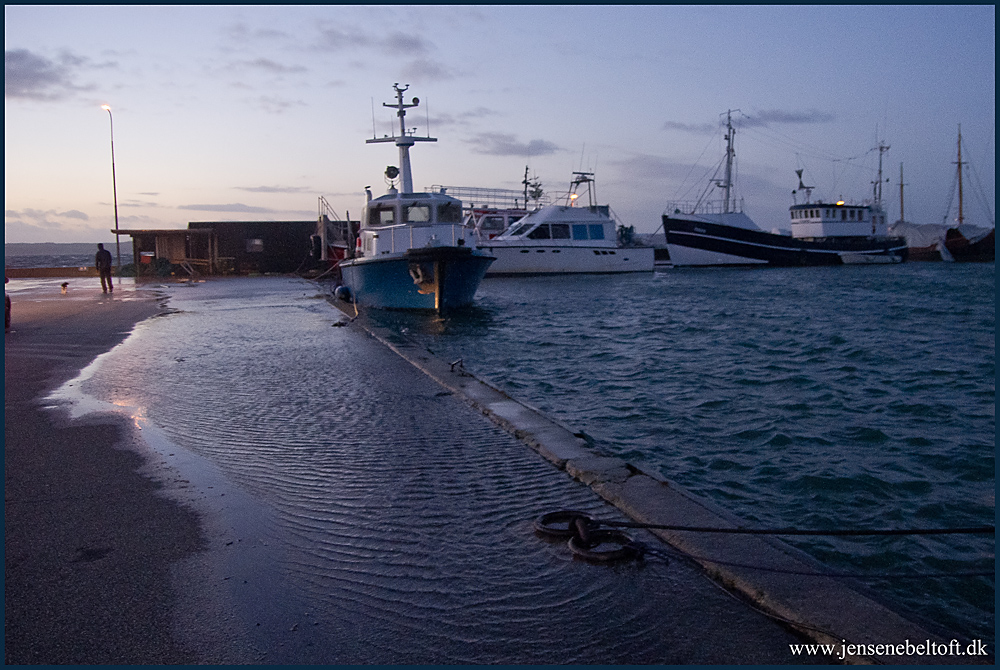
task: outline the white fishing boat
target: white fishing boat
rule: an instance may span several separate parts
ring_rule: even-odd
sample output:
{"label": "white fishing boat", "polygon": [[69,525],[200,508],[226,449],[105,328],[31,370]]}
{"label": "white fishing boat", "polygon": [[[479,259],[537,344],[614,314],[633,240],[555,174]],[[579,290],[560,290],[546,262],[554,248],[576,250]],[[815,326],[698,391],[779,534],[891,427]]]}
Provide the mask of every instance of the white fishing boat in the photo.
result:
{"label": "white fishing boat", "polygon": [[435,142],[436,138],[415,136],[405,128],[405,111],[420,104],[416,97],[409,104],[403,102],[403,93],[409,88],[395,83],[396,103],[383,105],[396,109],[399,122],[399,135],[369,139],[367,143],[394,143],[399,149],[399,167],[389,166],[385,173],[388,184],[388,194],[373,199],[370,189],[366,187],[366,201],[353,257],[339,262],[343,285],[336,290],[338,297],[371,307],[445,311],[470,305],[483,276],[494,258],[476,248],[476,234],[462,225],[462,201],[442,193],[414,193],[408,150],[415,142]]}
{"label": "white fishing boat", "polygon": [[[608,205],[597,205],[592,173],[576,172],[565,203],[545,206],[529,213],[504,232],[490,239],[479,239],[482,250],[498,259],[487,271],[487,276],[538,275],[554,274],[651,272],[654,268],[654,251],[652,247],[638,245],[634,239],[634,228],[616,225]],[[580,205],[582,194],[577,191],[586,185],[587,205]]]}
{"label": "white fishing boat", "polygon": [[674,266],[758,265],[791,266],[890,263],[902,262],[908,256],[905,238],[889,236],[885,212],[881,205],[881,150],[889,148],[881,145],[876,193],[871,201],[851,205],[843,201],[827,202],[810,200],[813,187],[803,185],[800,169],[798,191],[805,193],[805,202],[790,206],[790,235],[764,231],[743,212],[735,210],[731,199],[734,131],[731,118],[727,117],[727,146],[725,179],[715,184],[725,190],[723,203],[710,202],[691,208],[679,204],[669,205],[662,218],[669,258]]}

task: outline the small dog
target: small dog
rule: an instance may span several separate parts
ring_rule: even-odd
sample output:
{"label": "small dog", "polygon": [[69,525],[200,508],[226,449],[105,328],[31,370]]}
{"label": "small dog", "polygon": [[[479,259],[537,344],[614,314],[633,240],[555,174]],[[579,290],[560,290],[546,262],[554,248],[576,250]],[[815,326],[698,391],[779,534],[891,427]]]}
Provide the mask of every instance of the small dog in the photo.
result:
{"label": "small dog", "polygon": [[61,285],[61,292],[63,295],[67,294],[68,284],[68,282],[63,282]]}

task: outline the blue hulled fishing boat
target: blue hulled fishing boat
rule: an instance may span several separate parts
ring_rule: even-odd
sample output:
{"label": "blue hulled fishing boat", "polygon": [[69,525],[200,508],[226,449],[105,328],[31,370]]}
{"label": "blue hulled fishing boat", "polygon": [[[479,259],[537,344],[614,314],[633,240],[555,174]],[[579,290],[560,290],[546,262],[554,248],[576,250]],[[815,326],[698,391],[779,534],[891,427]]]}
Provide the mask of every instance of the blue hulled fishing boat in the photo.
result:
{"label": "blue hulled fishing boat", "polygon": [[417,97],[404,104],[403,94],[409,87],[395,84],[396,102],[383,105],[396,109],[399,122],[399,135],[369,139],[367,143],[394,143],[399,149],[400,167],[390,166],[384,172],[390,187],[385,195],[373,199],[370,189],[366,188],[366,202],[354,256],[339,263],[344,290],[338,288],[338,294],[361,305],[380,308],[446,311],[470,304],[483,277],[494,259],[476,247],[475,231],[464,226],[462,202],[443,193],[414,193],[408,149],[417,142],[434,142],[435,138],[414,136],[405,129],[405,110],[419,105]]}

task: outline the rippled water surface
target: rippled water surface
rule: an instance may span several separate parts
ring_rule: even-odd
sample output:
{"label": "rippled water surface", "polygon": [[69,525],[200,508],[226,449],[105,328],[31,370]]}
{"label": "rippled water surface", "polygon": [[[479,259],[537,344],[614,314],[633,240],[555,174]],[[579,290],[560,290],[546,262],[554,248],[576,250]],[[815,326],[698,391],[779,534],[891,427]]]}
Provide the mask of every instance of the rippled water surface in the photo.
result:
{"label": "rippled water surface", "polygon": [[[170,441],[208,459],[273,513],[266,517],[268,547],[279,554],[280,579],[248,600],[266,603],[279,644],[269,662],[376,663],[653,663],[782,662],[782,638],[755,614],[742,610],[679,563],[610,570],[573,562],[562,547],[533,538],[529,521],[540,512],[573,507],[610,514],[596,497],[354,329],[331,327],[343,317],[324,300],[322,287],[298,280],[263,278],[165,287],[173,313],[151,320],[96,367],[84,390],[155,422]],[[471,311],[447,318],[387,312],[370,315],[515,396],[591,436],[596,446],[660,473],[755,524],[820,529],[993,525],[995,514],[995,266],[911,263],[893,267],[673,270],[645,275],[485,280]],[[797,539],[795,543],[839,572],[926,575],[950,572],[994,572],[994,537],[968,536]],[[994,642],[994,577],[926,577],[865,580],[878,593],[962,636]]]}
{"label": "rippled water surface", "polygon": [[[760,525],[811,529],[992,526],[995,514],[995,265],[910,263],[901,266],[774,269],[672,269],[652,275],[485,280],[473,312],[441,320],[383,313],[378,319],[402,330],[508,392],[588,433],[600,446],[654,470]],[[993,536],[953,536],[793,540],[795,544],[842,572],[880,573],[994,572]],[[994,577],[929,577],[866,580],[873,588],[961,634],[994,640]]]}
{"label": "rippled water surface", "polygon": [[[564,542],[547,542],[535,536],[531,523],[541,512],[578,508],[607,519],[615,510],[361,331],[331,326],[344,318],[327,303],[317,285],[287,277],[214,281],[165,287],[172,313],[144,322],[129,339],[90,368],[79,383],[85,393],[131,411],[138,422],[219,469],[239,491],[201,485],[200,494],[221,507],[238,496],[256,503],[208,535],[217,554],[232,556],[221,575],[235,606],[225,616],[242,622],[269,663],[528,663],[649,663],[792,662],[787,644],[797,640],[777,625],[728,596],[682,562],[633,564],[609,568],[574,561]],[[158,452],[171,464],[174,448]]]}

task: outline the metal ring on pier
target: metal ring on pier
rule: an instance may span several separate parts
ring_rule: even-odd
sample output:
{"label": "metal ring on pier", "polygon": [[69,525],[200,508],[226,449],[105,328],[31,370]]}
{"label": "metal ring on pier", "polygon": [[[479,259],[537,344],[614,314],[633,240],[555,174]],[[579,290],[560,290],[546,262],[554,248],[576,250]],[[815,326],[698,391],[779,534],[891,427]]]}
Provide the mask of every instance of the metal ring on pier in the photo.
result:
{"label": "metal ring on pier", "polygon": [[[573,554],[591,562],[607,563],[638,558],[642,553],[635,545],[633,539],[622,531],[612,530],[595,530],[589,533],[590,543],[584,543],[580,538],[575,536],[570,538],[568,545]],[[601,545],[617,545],[616,549],[598,550]]]}
{"label": "metal ring on pier", "polygon": [[[545,536],[559,538],[569,538],[577,535],[574,525],[575,519],[583,519],[587,525],[596,527],[592,518],[585,513],[571,510],[564,510],[545,514],[537,518],[534,523],[535,531]],[[556,526],[552,524],[565,524]]]}

